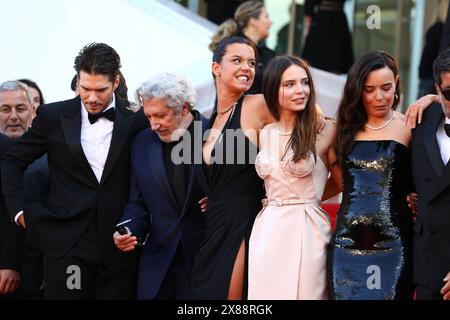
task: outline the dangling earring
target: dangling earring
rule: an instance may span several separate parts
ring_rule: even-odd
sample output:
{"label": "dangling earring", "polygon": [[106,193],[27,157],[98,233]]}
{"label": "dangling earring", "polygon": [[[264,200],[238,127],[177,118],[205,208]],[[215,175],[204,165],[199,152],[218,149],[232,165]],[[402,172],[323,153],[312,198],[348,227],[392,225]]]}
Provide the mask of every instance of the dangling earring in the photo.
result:
{"label": "dangling earring", "polygon": [[394,96],[397,101],[399,98],[398,94],[397,93],[396,91],[394,95]]}

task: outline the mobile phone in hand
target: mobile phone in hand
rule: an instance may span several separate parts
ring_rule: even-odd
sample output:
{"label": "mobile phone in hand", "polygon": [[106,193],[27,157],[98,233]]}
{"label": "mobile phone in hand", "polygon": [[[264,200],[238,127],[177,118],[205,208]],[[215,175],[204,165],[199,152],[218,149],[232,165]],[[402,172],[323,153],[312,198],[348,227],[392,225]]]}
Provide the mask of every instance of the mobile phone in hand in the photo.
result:
{"label": "mobile phone in hand", "polygon": [[116,226],[115,231],[116,231],[121,235],[131,234],[131,232],[129,228],[125,226],[121,225],[117,225],[119,226]]}

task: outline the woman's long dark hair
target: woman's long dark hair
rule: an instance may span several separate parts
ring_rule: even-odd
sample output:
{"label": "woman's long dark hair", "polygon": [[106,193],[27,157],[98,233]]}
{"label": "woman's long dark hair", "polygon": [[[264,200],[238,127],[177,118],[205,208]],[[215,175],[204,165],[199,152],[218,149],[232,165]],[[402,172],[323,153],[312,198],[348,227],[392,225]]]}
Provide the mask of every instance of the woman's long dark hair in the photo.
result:
{"label": "woman's long dark hair", "polygon": [[[375,50],[368,53],[359,58],[350,69],[348,75],[345,85],[342,99],[339,105],[337,123],[338,121],[336,138],[334,144],[337,157],[337,163],[342,166],[346,156],[350,151],[357,133],[363,129],[368,118],[366,110],[363,104],[362,96],[364,91],[364,84],[371,71],[382,69],[386,67],[392,71],[396,78],[399,74],[398,69],[395,61],[393,57],[384,51]],[[400,101],[400,79],[396,86],[393,107],[394,110],[398,105]]]}
{"label": "woman's long dark hair", "polygon": [[303,159],[307,159],[311,151],[316,159],[316,135],[318,131],[317,114],[315,105],[316,101],[316,97],[315,90],[310,71],[307,63],[297,57],[289,56],[278,56],[270,61],[263,75],[262,91],[269,110],[277,122],[280,118],[279,107],[280,109],[279,92],[283,73],[291,66],[295,65],[304,69],[307,74],[309,80],[310,92],[308,100],[304,110],[300,112],[297,112],[295,126],[288,143],[286,151],[291,147],[293,151],[293,161],[297,162]]}

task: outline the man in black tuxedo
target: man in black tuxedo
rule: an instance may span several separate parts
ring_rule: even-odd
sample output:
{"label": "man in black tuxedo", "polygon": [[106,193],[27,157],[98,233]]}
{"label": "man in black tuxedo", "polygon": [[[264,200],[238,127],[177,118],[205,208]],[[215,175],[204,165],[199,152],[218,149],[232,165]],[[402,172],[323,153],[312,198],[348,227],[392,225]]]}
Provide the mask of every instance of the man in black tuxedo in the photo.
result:
{"label": "man in black tuxedo", "polygon": [[[0,299],[42,299],[41,289],[43,274],[43,264],[42,253],[26,235],[25,230],[12,222],[7,211],[1,193],[0,238]],[[33,97],[29,88],[23,83],[16,81],[8,81],[0,84],[0,133],[2,133],[0,143],[0,157],[4,154],[13,141],[21,136],[30,127],[34,114]],[[46,154],[29,166],[25,174],[25,179],[24,183],[27,201],[40,200],[47,192],[49,175]]]}
{"label": "man in black tuxedo", "polygon": [[[3,197],[0,193],[0,274],[0,296],[12,293],[18,288],[20,281],[20,276],[19,272],[21,261],[21,254],[24,237],[22,230],[11,222],[4,203]],[[3,134],[0,134],[0,158],[12,144],[13,140]]]}
{"label": "man in black tuxedo", "polygon": [[418,287],[417,292],[417,299],[450,299],[450,160],[450,48],[441,53],[436,59],[433,65],[433,69],[435,81],[435,87],[440,99],[440,104],[433,104],[425,111],[422,123],[413,131],[412,150],[413,175],[418,195],[418,207],[417,216],[414,228],[415,232],[414,253],[414,280]]}
{"label": "man in black tuxedo", "polygon": [[[206,206],[204,195],[195,174],[194,159],[201,160],[203,134],[209,122],[197,111],[192,109],[195,103],[195,91],[183,78],[170,74],[163,74],[154,77],[142,84],[137,91],[145,114],[149,120],[152,130],[146,130],[137,135],[133,142],[131,154],[132,171],[129,201],[124,211],[120,224],[129,233],[121,236],[117,232],[114,236],[117,247],[125,252],[134,251],[139,241],[143,246],[140,259],[138,277],[138,299],[156,299],[160,300],[183,299],[193,299],[191,284],[192,269],[195,257],[203,239],[204,225],[201,205]],[[144,245],[146,234],[150,235]]]}
{"label": "man in black tuxedo", "polygon": [[[103,43],[93,43],[84,47],[76,58],[74,66],[78,77],[79,96],[73,99],[42,106],[30,129],[6,152],[2,166],[3,192],[10,215],[21,225],[29,229],[30,236],[44,252],[45,299],[129,299],[135,296],[137,254],[125,254],[116,249],[111,236],[127,200],[130,175],[130,142],[137,133],[149,126],[141,110],[135,113],[127,109],[128,103],[115,97],[114,92],[119,83],[120,57],[114,49]],[[28,165],[47,152],[50,171],[50,178],[48,195],[43,202],[25,203],[23,187],[23,174]]]}

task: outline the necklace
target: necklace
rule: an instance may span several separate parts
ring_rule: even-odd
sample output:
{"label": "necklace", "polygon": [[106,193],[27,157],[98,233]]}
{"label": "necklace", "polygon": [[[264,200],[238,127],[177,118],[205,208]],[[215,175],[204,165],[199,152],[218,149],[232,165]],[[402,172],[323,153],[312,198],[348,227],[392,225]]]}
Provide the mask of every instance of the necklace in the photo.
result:
{"label": "necklace", "polygon": [[[226,123],[225,124],[224,128],[223,128],[219,138],[219,144],[221,144],[223,139],[223,134],[225,130],[226,130],[228,125],[231,121],[233,117],[235,110],[235,108],[237,104],[237,102],[235,102],[232,106],[233,109],[232,110],[231,114],[228,119]],[[229,109],[226,111],[225,111],[226,113]]]}
{"label": "necklace", "polygon": [[394,114],[392,111],[392,115],[390,119],[388,120],[382,125],[378,127],[374,127],[368,124],[365,124],[365,128],[366,127],[372,130],[380,130],[386,127],[391,123],[394,118]]}
{"label": "necklace", "polygon": [[286,136],[287,136],[292,134],[292,130],[291,132],[281,132],[277,124],[278,123],[275,123],[275,127],[279,135]]}
{"label": "necklace", "polygon": [[220,108],[217,108],[217,113],[220,115],[227,113],[229,111],[237,105],[237,101],[235,102],[228,107],[223,111],[219,111],[218,109]]}

